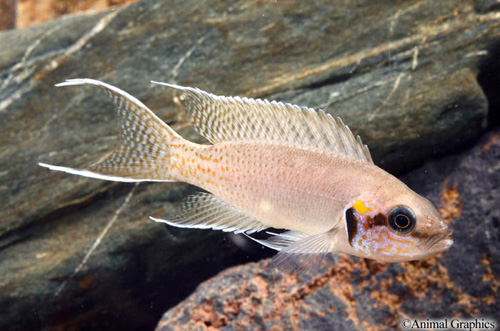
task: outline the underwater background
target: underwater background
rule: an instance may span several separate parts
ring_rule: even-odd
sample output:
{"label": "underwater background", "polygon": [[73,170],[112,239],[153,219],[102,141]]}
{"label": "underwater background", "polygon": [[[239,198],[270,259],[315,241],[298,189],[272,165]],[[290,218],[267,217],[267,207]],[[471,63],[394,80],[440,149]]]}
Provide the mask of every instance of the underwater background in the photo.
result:
{"label": "underwater background", "polygon": [[[500,4],[495,1],[180,1],[155,0],[127,1],[1,1],[0,7],[0,101],[0,330],[52,329],[120,329],[267,328],[307,330],[401,328],[401,320],[451,319],[456,318],[500,321],[500,208]],[[182,183],[115,183],[49,172],[35,164],[45,162],[77,168],[96,162],[113,149],[119,131],[114,107],[104,95],[89,88],[56,89],[53,85],[73,77],[101,79],[134,95],[188,140],[205,142],[195,133],[172,91],[150,84],[151,80],[194,86],[219,95],[236,95],[277,100],[320,109],[339,117],[369,146],[376,164],[403,179],[414,191],[432,200],[453,230],[454,246],[442,255],[420,261],[388,264],[342,255],[331,255],[316,274],[300,276],[289,275],[268,267],[267,258],[275,254],[241,236],[214,231],[176,229],[150,221],[149,215],[166,216],[173,212],[176,202],[199,189]],[[63,16],[59,15],[87,9],[94,11]]]}

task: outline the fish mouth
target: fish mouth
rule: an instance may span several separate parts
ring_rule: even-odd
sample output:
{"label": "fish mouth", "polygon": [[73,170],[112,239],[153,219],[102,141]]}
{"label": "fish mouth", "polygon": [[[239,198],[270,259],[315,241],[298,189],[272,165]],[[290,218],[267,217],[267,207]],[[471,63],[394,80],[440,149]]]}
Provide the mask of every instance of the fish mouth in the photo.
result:
{"label": "fish mouth", "polygon": [[453,231],[449,228],[441,233],[431,236],[424,244],[425,249],[435,254],[443,252],[449,249],[453,244],[452,233]]}

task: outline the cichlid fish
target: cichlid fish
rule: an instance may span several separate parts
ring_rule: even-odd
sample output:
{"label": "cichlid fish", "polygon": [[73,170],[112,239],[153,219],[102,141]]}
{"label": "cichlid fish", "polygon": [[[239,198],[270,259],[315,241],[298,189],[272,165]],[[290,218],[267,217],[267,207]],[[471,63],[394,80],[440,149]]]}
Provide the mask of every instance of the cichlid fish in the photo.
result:
{"label": "cichlid fish", "polygon": [[[211,229],[245,234],[263,245],[278,251],[275,261],[277,266],[297,272],[307,270],[327,253],[341,252],[360,257],[389,262],[423,259],[444,251],[452,245],[451,232],[434,206],[426,199],[417,194],[399,180],[375,165],[368,150],[359,137],[355,138],[349,129],[342,121],[320,111],[280,102],[246,98],[217,96],[195,88],[159,83],[177,91],[195,129],[213,144],[209,145],[195,144],[182,138],[137,99],[116,87],[91,79],[72,79],[55,86],[94,85],[104,90],[117,106],[121,129],[121,145],[105,160],[81,170],[39,163],[48,169],[99,179],[127,182],[150,181],[181,181],[200,187],[210,193],[199,193],[184,200],[176,215],[167,220],[151,218],[175,227]],[[268,232],[268,239],[257,239],[249,235],[267,228],[287,229],[282,233]]]}

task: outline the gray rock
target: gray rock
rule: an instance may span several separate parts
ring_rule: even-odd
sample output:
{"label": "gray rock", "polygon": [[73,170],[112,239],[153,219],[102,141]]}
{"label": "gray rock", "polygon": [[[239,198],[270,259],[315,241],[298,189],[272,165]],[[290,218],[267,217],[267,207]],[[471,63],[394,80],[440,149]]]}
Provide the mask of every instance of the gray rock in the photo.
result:
{"label": "gray rock", "polygon": [[404,319],[422,321],[447,319],[449,328],[452,319],[493,321],[498,326],[500,271],[500,213],[498,208],[500,194],[500,129],[496,129],[479,142],[474,148],[460,155],[429,163],[403,177],[404,180],[441,207],[440,211],[454,230],[454,244],[448,252],[426,260],[393,264],[384,264],[343,255],[329,257],[317,274],[299,277],[285,274],[269,267],[269,260],[231,268],[200,285],[194,293],[178,305],[165,313],[156,330],[203,329],[209,326],[231,330],[279,327],[304,330],[404,329],[401,324]]}
{"label": "gray rock", "polygon": [[149,84],[150,79],[198,87],[217,94],[263,97],[323,108],[341,118],[370,145],[376,162],[389,170],[400,171],[415,167],[430,157],[455,150],[484,132],[487,119],[487,100],[475,78],[483,64],[494,58],[500,35],[498,6],[476,0],[473,5],[452,1],[403,3],[344,2],[239,2],[166,1],[145,1],[94,15],[75,15],[27,29],[0,32],[0,184],[0,304],[0,329],[53,326],[138,327],[152,326],[163,311],[188,293],[202,280],[230,264],[241,262],[246,256],[220,234],[208,231],[177,231],[148,221],[148,215],[164,216],[171,212],[173,203],[194,189],[182,184],[117,184],[51,172],[36,166],[37,161],[79,167],[95,162],[112,149],[117,136],[116,119],[109,101],[95,90],[87,87],[56,89],[53,85],[68,78],[91,77],[114,84],[136,96],[185,137],[200,142],[173,101],[171,90]]}

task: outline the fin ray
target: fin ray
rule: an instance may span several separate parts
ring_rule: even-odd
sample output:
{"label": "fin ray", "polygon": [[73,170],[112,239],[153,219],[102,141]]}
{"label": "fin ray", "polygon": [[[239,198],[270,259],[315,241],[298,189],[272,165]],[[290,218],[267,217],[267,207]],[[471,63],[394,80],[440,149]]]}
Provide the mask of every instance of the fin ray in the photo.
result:
{"label": "fin ray", "polygon": [[154,181],[162,181],[160,182],[171,181],[166,179],[138,179],[127,177],[123,177],[112,175],[107,175],[96,172],[90,171],[86,169],[78,169],[67,167],[52,165],[40,162],[39,161],[38,165],[42,167],[48,168],[50,170],[68,173],[69,174],[78,175],[84,177],[104,180],[120,182],[131,182]]}

